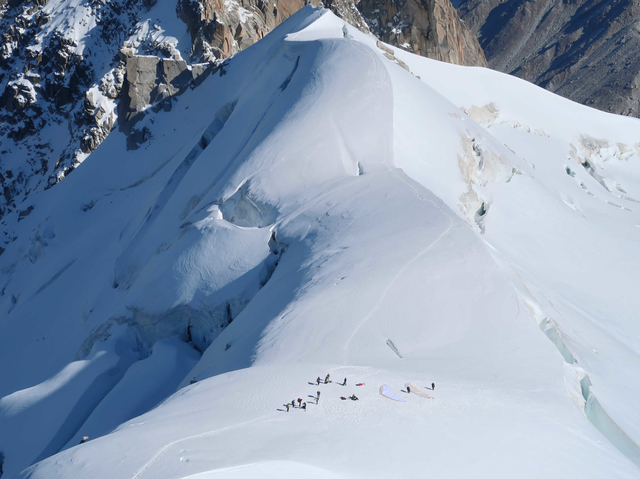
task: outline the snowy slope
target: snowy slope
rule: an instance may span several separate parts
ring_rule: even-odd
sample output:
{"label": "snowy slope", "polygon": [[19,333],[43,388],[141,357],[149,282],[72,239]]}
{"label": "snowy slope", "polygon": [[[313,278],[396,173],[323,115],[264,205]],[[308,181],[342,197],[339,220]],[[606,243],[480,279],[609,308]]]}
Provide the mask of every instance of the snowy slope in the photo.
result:
{"label": "snowy slope", "polygon": [[[21,238],[1,258],[0,364],[12,364],[0,371],[0,442],[6,477],[20,476],[33,478],[78,477],[397,477],[415,473],[444,477],[637,477],[640,463],[638,415],[634,407],[638,387],[630,378],[640,369],[637,312],[639,212],[640,121],[612,116],[578,106],[519,80],[489,70],[454,67],[398,51],[393,56],[325,10],[305,8],[256,45],[239,54],[196,90],[185,93],[171,112],[144,118],[154,140],[130,152],[122,135],[112,134],[72,176],[34,200],[41,206],[19,225]],[[407,381],[426,389],[435,381],[434,400],[399,392]],[[308,410],[285,411],[282,404],[299,397],[308,401]],[[384,383],[408,402],[393,402],[377,393]],[[329,373],[335,382],[316,386],[314,379]],[[84,434],[93,440],[73,448]],[[356,393],[358,402],[339,399]]]}
{"label": "snowy slope", "polygon": [[[433,87],[482,121],[488,133],[516,154],[515,165],[523,174],[517,188],[496,184],[491,188],[484,240],[492,249],[495,258],[508,264],[513,273],[513,281],[541,328],[557,342],[581,379],[586,371],[596,396],[614,419],[636,442],[640,441],[640,418],[633,403],[640,391],[633,377],[639,365],[640,329],[635,312],[640,306],[636,291],[640,258],[637,254],[640,223],[637,205],[640,198],[638,160],[640,152],[640,122],[605,114],[556,97],[523,81],[505,76],[501,84],[479,69],[475,81],[462,85],[454,71],[434,62],[412,63],[416,74],[433,78]],[[423,184],[435,188],[424,178]]]}
{"label": "snowy slope", "polygon": [[77,167],[112,130],[118,117],[118,105],[124,97],[122,90],[126,83],[126,65],[119,52],[124,46],[130,54],[157,55],[163,58],[188,59],[192,43],[186,25],[176,16],[177,1],[149,1],[133,2],[125,0],[94,1],[90,0],[51,0],[37,2],[33,5],[19,5],[26,2],[2,2],[0,17],[0,140],[1,147],[0,178],[3,194],[0,198],[0,248],[16,239],[15,225],[38,204],[29,201],[30,194],[53,186]]}

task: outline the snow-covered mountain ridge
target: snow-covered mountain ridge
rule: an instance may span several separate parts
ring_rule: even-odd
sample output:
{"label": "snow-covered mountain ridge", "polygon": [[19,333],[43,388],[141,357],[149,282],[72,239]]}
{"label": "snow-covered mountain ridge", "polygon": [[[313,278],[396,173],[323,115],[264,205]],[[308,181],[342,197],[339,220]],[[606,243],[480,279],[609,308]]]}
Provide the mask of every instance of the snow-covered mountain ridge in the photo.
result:
{"label": "snow-covered mountain ridge", "polygon": [[[53,186],[67,176],[93,152],[116,126],[129,136],[129,148],[136,149],[141,142],[149,139],[149,132],[136,127],[137,120],[151,108],[169,110],[186,89],[195,87],[225,59],[258,41],[283,21],[305,5],[308,0],[277,0],[271,3],[260,0],[165,0],[14,0],[0,4],[0,255],[8,244],[17,238],[15,225],[32,212],[35,205],[28,200],[30,194]],[[421,3],[420,9],[428,9],[429,15],[421,18],[389,12],[389,23],[396,33],[385,38],[391,43],[406,42],[405,48],[437,59],[471,65],[487,65],[476,38],[462,23],[448,0],[429,0]],[[352,0],[332,0],[326,5],[348,22],[368,33],[367,23]]]}
{"label": "snow-covered mountain ridge", "polygon": [[[394,477],[424,470],[439,477],[636,477],[640,462],[636,375],[639,368],[638,281],[640,121],[599,112],[570,102],[523,81],[485,69],[459,67],[419,57],[380,43],[324,10],[306,7],[261,41],[235,56],[193,90],[187,88],[170,112],[151,112],[137,123],[154,137],[130,151],[125,134],[113,133],[71,177],[32,198],[37,207],[17,225],[19,238],[1,256],[0,341],[0,373],[0,447],[6,477],[284,477]],[[422,388],[435,381],[434,400],[398,392],[410,381]],[[283,403],[305,397],[309,408],[284,412]],[[377,392],[384,383],[407,402],[392,401]],[[330,372],[336,382],[316,387],[315,378]],[[309,400],[320,388],[322,394],[317,406]],[[358,402],[339,399],[355,392]]]}

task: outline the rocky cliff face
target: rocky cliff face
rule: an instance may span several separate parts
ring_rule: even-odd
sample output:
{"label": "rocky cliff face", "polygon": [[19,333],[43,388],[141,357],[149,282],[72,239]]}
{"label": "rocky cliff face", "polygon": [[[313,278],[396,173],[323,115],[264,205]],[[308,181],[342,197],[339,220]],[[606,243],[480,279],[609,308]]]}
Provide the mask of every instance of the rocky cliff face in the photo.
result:
{"label": "rocky cliff face", "polygon": [[[449,0],[362,0],[358,2],[353,0],[327,0],[321,3],[350,24],[365,32],[370,31],[384,41],[424,56],[461,65],[486,66],[486,60],[475,35],[463,23]],[[319,5],[319,0],[280,0],[270,3],[260,0],[227,1],[215,0],[180,0],[178,4],[178,15],[188,26],[193,44],[191,55],[194,61],[209,61],[215,58],[225,58],[253,44],[291,15],[308,3]]]}
{"label": "rocky cliff face", "polygon": [[613,0],[597,2],[582,0],[569,1],[533,0],[457,0],[459,14],[479,37],[490,67],[518,76],[575,101],[606,111],[623,115],[640,116],[640,32],[638,26],[640,0]]}
{"label": "rocky cliff face", "polygon": [[[148,108],[169,110],[182,92],[199,84],[205,76],[214,71],[224,74],[224,59],[255,43],[307,3],[318,4],[320,0],[180,0],[25,0],[0,0],[0,255],[3,246],[14,239],[13,226],[33,210],[27,198],[33,193],[51,187],[64,178],[86,159],[118,125],[125,134],[128,148],[136,149],[151,137],[135,126]],[[449,0],[406,0],[402,2],[366,0],[358,4],[353,0],[325,0],[324,5],[353,26],[365,32],[371,30],[385,41],[431,58],[467,65],[485,65],[484,56],[474,37],[459,19]]]}
{"label": "rocky cliff face", "polygon": [[486,59],[476,37],[460,19],[450,0],[361,0],[357,7],[367,21],[372,32],[385,42],[395,45],[413,53],[456,64],[472,66],[487,66]]}
{"label": "rocky cliff face", "polygon": [[[110,2],[101,0],[79,2],[36,0],[10,0],[0,7],[0,193],[1,238],[5,244],[13,239],[11,224],[25,217],[31,210],[26,200],[30,194],[54,185],[81,163],[86,157],[109,133],[116,123],[115,101],[120,97],[125,78],[125,62],[116,57],[119,49],[130,36],[137,35],[138,45],[150,41],[149,35],[142,34],[142,26],[137,24],[142,15],[148,12],[155,0]],[[160,52],[162,40],[151,50]]]}
{"label": "rocky cliff face", "polygon": [[[323,3],[318,0],[278,0],[271,2],[264,0],[178,0],[177,13],[188,27],[192,41],[191,59],[195,61],[209,61],[228,57],[255,43],[305,5],[310,4],[317,6]],[[363,31],[368,32],[367,24],[361,16],[352,0],[328,0],[322,4],[340,17]]]}

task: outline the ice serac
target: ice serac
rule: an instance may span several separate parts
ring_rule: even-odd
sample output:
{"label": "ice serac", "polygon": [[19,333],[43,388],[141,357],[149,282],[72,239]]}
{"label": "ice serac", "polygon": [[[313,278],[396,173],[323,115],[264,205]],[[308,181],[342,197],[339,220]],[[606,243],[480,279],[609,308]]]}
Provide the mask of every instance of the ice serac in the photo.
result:
{"label": "ice serac", "polygon": [[561,2],[550,0],[514,0],[506,2],[499,0],[457,0],[459,14],[479,38],[490,67],[525,79],[572,100],[609,112],[640,117],[640,60],[637,53],[640,49],[640,33],[637,26],[640,4],[639,0],[617,0],[605,2],[595,2],[584,0]]}
{"label": "ice serac", "polygon": [[475,34],[460,19],[450,0],[361,0],[358,7],[373,33],[383,41],[413,53],[438,60],[461,65],[487,67],[484,53]]}

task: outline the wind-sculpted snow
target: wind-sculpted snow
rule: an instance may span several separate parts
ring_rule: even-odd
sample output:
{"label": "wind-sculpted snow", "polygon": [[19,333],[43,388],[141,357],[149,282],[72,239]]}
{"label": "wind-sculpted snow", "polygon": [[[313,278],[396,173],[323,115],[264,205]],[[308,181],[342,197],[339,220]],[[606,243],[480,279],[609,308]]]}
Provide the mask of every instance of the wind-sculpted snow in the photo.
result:
{"label": "wind-sculpted snow", "polygon": [[[633,314],[638,310],[638,204],[619,195],[640,199],[638,121],[611,116],[576,105],[523,82],[491,71],[449,66],[388,47],[348,26],[325,10],[306,7],[253,47],[239,53],[195,90],[185,92],[170,112],[150,113],[139,122],[155,139],[129,151],[123,134],[113,134],[76,173],[38,198],[38,208],[20,223],[20,239],[2,257],[0,364],[12,364],[0,371],[0,447],[7,476],[25,478],[267,477],[274,474],[316,477],[393,477],[421,470],[442,477],[637,477],[640,418],[636,410],[639,333]],[[435,399],[397,392],[406,402],[390,401],[378,393],[382,384],[395,393],[409,382]],[[306,399],[307,409],[283,409],[292,398]],[[314,378],[329,373],[335,382],[317,385]],[[354,393],[359,401],[341,401]]]}

